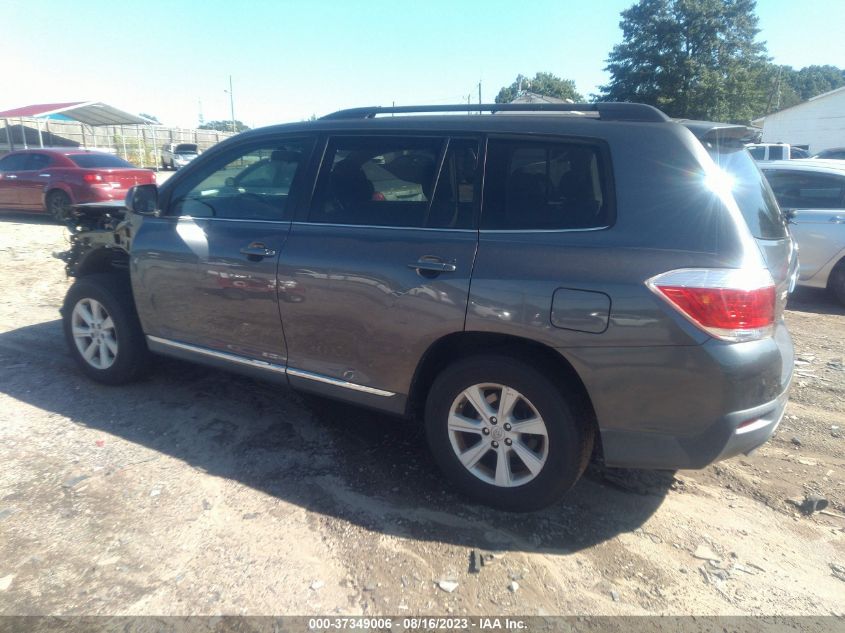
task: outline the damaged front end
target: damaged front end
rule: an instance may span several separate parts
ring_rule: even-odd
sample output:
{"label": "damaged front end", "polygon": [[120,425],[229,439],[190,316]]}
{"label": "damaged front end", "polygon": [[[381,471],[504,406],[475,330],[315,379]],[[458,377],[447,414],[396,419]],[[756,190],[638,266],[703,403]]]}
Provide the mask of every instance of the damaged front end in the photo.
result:
{"label": "damaged front end", "polygon": [[53,253],[53,256],[65,262],[67,276],[77,277],[92,272],[109,272],[115,270],[128,271],[128,258],[133,232],[130,214],[122,203],[107,202],[75,205],[70,212],[67,223],[70,234],[70,248],[65,251]]}

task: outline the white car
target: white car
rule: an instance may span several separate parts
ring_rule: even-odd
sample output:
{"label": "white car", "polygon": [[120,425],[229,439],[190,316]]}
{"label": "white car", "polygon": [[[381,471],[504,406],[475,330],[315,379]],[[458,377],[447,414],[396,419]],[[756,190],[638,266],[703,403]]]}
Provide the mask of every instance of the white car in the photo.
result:
{"label": "white car", "polygon": [[171,143],[163,146],[161,153],[161,165],[163,169],[168,169],[175,170],[185,166],[195,158],[199,153],[197,145],[192,143]]}
{"label": "white car", "polygon": [[770,184],[780,206],[791,219],[791,231],[799,249],[800,268],[798,285],[830,289],[841,303],[845,303],[845,161],[813,159],[793,159],[786,161],[772,161],[760,165]]}

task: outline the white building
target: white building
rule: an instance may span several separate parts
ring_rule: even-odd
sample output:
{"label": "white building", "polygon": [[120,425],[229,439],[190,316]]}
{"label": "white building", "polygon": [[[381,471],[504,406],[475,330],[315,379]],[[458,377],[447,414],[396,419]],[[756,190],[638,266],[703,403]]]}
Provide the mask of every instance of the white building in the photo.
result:
{"label": "white building", "polygon": [[774,143],[781,142],[793,145],[808,145],[811,154],[833,147],[845,147],[845,86],[816,96],[807,101],[756,120],[752,123],[758,127],[762,126],[762,141]]}

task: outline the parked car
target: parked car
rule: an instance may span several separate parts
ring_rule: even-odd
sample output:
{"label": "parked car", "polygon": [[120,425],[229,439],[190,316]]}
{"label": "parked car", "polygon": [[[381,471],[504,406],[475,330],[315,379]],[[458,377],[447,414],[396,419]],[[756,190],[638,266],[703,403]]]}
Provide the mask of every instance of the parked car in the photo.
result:
{"label": "parked car", "polygon": [[189,143],[170,143],[163,146],[161,152],[161,167],[164,169],[176,170],[188,164],[199,155],[197,144]]}
{"label": "parked car", "polygon": [[808,150],[793,145],[790,148],[790,159],[803,159],[810,158],[811,156]]}
{"label": "parked car", "polygon": [[[670,469],[694,468],[753,449],[767,440],[782,418],[793,367],[793,346],[782,317],[794,250],[783,217],[761,173],[743,147],[746,127],[699,122],[676,123],[649,105],[601,103],[480,105],[495,116],[454,115],[467,106],[367,108],[338,112],[321,120],[249,131],[216,145],[160,187],[139,185],[128,194],[125,211],[114,209],[73,238],[70,252],[61,255],[75,280],[61,309],[69,351],[90,378],[111,385],[133,380],[149,368],[152,353],[174,356],[284,383],[298,389],[422,421],[433,457],[459,490],[491,506],[521,511],[547,506],[575,484],[593,454],[612,466]],[[446,116],[381,116],[377,115],[450,111]]]}
{"label": "parked car", "polygon": [[121,158],[107,153],[72,148],[68,149],[38,149],[14,151],[0,158],[0,209],[50,213],[56,221],[64,221],[72,205],[92,202],[123,201],[129,188],[138,184],[155,184],[155,173],[149,170],[139,169]]}
{"label": "parked car", "polygon": [[787,160],[792,158],[792,149],[790,145],[782,143],[751,143],[746,145],[746,147],[753,158],[757,161]]}
{"label": "parked car", "polygon": [[845,148],[839,147],[841,148],[831,148],[823,150],[811,157],[817,159],[826,159],[845,160]]}
{"label": "parked car", "polygon": [[806,160],[775,162],[764,165],[763,170],[782,209],[789,210],[793,216],[792,233],[800,249],[800,266],[799,285],[829,289],[845,305],[845,161],[811,159]]}

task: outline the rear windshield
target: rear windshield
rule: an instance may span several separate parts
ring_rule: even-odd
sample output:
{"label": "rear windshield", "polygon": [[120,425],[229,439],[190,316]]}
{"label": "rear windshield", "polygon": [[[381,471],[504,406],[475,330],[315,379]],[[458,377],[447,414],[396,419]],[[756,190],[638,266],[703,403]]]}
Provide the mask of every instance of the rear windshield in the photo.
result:
{"label": "rear windshield", "polygon": [[134,166],[126,161],[116,156],[105,154],[72,154],[67,157],[80,167],[85,168],[134,168]]}
{"label": "rear windshield", "polygon": [[197,145],[193,144],[180,144],[175,147],[175,153],[179,154],[188,153],[197,153]]}
{"label": "rear windshield", "polygon": [[788,236],[786,223],[771,189],[765,178],[750,155],[741,142],[732,140],[705,141],[705,146],[716,164],[731,177],[733,195],[753,235],[760,239],[782,239]]}

